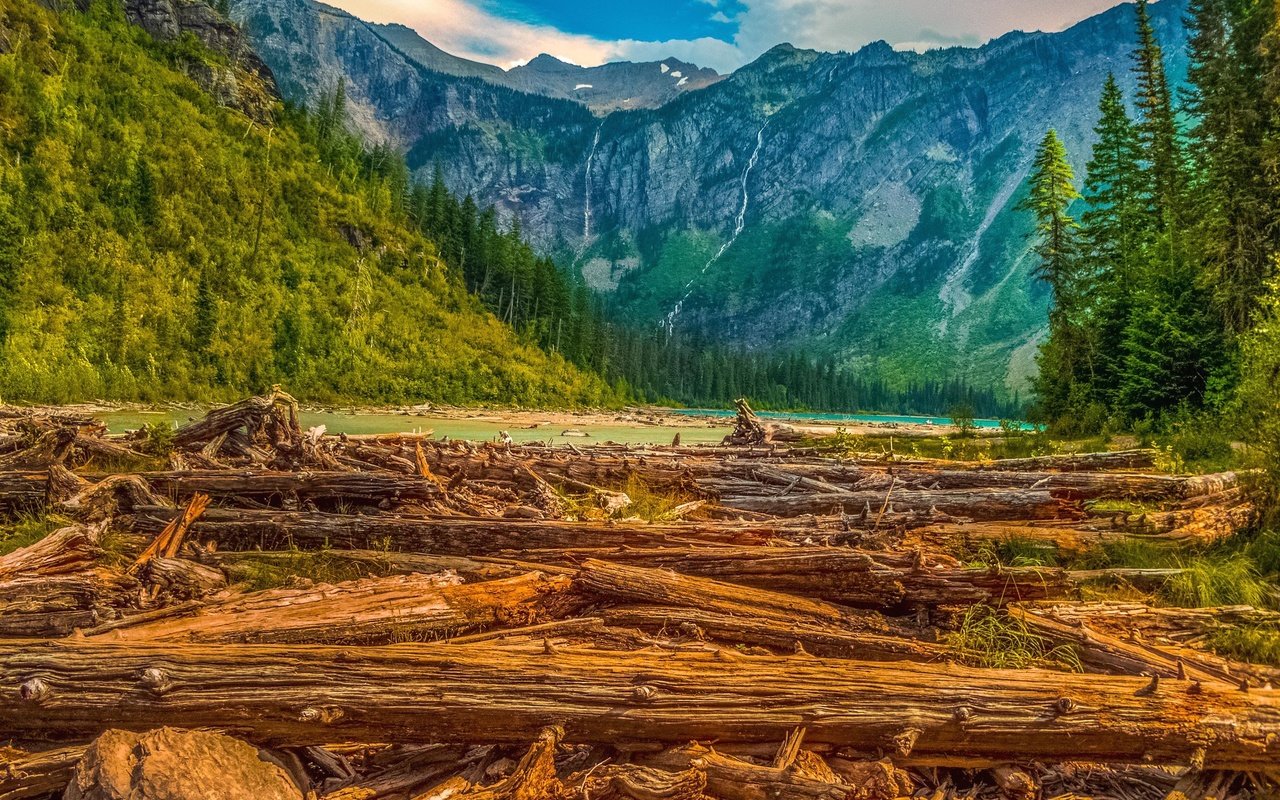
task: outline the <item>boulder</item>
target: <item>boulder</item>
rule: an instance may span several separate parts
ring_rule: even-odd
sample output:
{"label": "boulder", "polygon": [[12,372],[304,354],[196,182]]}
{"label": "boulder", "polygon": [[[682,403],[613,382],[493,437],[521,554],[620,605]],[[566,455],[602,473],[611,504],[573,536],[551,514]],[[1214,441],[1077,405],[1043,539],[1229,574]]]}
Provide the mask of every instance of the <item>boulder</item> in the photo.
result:
{"label": "boulder", "polygon": [[115,730],[106,731],[94,741],[76,767],[74,775],[64,794],[64,800],[244,800],[302,800],[302,793],[286,771],[276,764],[267,761],[257,748],[243,741],[221,734],[203,731],[162,728],[143,733]]}

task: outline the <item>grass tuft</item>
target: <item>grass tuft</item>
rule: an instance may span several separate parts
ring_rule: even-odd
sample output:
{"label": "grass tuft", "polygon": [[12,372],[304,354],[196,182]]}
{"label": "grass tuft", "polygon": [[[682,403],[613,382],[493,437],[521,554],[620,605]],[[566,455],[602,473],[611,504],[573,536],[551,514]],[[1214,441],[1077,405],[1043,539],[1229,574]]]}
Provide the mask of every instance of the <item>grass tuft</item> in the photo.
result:
{"label": "grass tuft", "polygon": [[1209,648],[1220,655],[1256,664],[1280,666],[1280,631],[1271,626],[1256,625],[1247,627],[1223,629],[1212,634],[1208,642]]}
{"label": "grass tuft", "polygon": [[246,583],[251,591],[293,587],[298,579],[305,579],[318,583],[337,583],[380,574],[378,570],[324,551],[315,552],[295,551],[286,558],[275,557],[258,560],[251,557],[239,559],[225,567],[230,583]]}
{"label": "grass tuft", "polygon": [[986,606],[972,606],[966,613],[958,630],[947,637],[947,643],[959,651],[961,659],[972,666],[997,669],[1019,669],[1056,664],[1074,671],[1082,671],[1080,660],[1074,648],[1065,646],[1051,647],[1049,642],[1032,632],[1020,620]]}
{"label": "grass tuft", "polygon": [[0,555],[6,555],[14,551],[35,543],[54,531],[69,524],[68,520],[55,515],[39,514],[23,515],[13,521],[0,525]]}
{"label": "grass tuft", "polygon": [[1160,590],[1161,599],[1176,607],[1199,608],[1229,605],[1246,605],[1260,607],[1268,605],[1272,588],[1260,575],[1253,561],[1245,554],[1234,554],[1223,557],[1200,556],[1180,564],[1182,571],[1168,580]]}
{"label": "grass tuft", "polygon": [[674,509],[697,498],[685,492],[657,490],[633,474],[628,479],[621,491],[625,492],[631,500],[631,505],[622,511],[625,516],[638,517],[650,522],[670,521]]}

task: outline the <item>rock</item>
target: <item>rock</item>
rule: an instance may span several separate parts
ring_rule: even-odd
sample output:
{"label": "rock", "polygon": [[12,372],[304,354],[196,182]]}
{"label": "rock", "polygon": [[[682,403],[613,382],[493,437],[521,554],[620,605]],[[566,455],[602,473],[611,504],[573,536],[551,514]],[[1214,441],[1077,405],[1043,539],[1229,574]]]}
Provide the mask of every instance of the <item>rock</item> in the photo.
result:
{"label": "rock", "polygon": [[246,742],[220,734],[202,731],[162,728],[143,733],[114,730],[106,731],[88,748],[64,794],[64,800],[262,800],[301,800],[303,794],[284,769],[265,760],[259,750]]}
{"label": "rock", "polygon": [[123,0],[127,18],[159,41],[171,41],[190,33],[210,51],[225,57],[226,63],[186,56],[182,57],[182,65],[189,76],[214,97],[219,104],[237,109],[259,122],[268,122],[280,98],[273,74],[252,48],[247,38],[238,27],[207,4],[198,0]]}

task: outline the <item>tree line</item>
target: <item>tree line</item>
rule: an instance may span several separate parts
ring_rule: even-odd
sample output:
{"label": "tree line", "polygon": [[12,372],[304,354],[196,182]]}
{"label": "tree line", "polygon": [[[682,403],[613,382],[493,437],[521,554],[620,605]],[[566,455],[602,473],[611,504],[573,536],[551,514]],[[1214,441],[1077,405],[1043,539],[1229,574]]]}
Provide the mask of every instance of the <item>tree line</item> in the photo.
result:
{"label": "tree line", "polygon": [[[1188,11],[1190,65],[1186,89],[1175,93],[1165,75],[1163,53],[1149,19],[1146,0],[1136,3],[1135,94],[1126,98],[1113,74],[1102,87],[1095,142],[1080,189],[1060,138],[1050,129],[1039,147],[1022,208],[1036,217],[1037,274],[1053,289],[1048,336],[1040,350],[1034,416],[1065,433],[1091,433],[1108,426],[1124,428],[1205,415],[1239,420],[1259,409],[1274,415],[1278,371],[1267,375],[1266,354],[1276,361],[1276,262],[1280,247],[1280,37],[1272,0],[1193,0]],[[1270,383],[1270,398],[1259,397],[1259,383]]]}

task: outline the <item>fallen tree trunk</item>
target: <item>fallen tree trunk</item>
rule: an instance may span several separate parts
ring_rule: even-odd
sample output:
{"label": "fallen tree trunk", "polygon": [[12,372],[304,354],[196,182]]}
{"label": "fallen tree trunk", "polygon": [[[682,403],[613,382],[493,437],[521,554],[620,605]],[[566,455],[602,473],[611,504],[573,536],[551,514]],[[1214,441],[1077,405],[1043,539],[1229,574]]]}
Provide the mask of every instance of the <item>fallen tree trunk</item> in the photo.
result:
{"label": "fallen tree trunk", "polygon": [[235,595],[199,607],[189,616],[172,616],[139,625],[117,627],[108,634],[112,639],[142,641],[259,642],[286,643],[386,643],[411,639],[430,639],[495,625],[525,625],[545,618],[558,606],[565,606],[570,579],[533,573],[517,577],[472,584],[458,584],[454,577],[415,575],[367,579],[307,589],[278,589]]}
{"label": "fallen tree trunk", "polygon": [[375,502],[383,500],[432,500],[440,494],[436,483],[418,477],[391,473],[349,472],[341,471],[283,472],[248,470],[191,470],[179,471],[138,473],[140,477],[163,494],[179,498],[199,493],[217,497],[286,498],[319,498]]}
{"label": "fallen tree trunk", "polygon": [[95,556],[98,552],[97,541],[101,528],[84,526],[69,526],[53,532],[32,544],[0,557],[0,582],[22,577],[27,578],[75,572],[92,565]]}
{"label": "fallen tree trunk", "polygon": [[596,613],[611,627],[634,628],[661,635],[763,647],[785,654],[802,651],[820,657],[848,658],[869,661],[939,661],[952,653],[946,646],[907,637],[852,631],[833,625],[798,620],[787,623],[740,613],[732,614],[685,607],[628,606],[602,609]]}
{"label": "fallen tree trunk", "polygon": [[1023,471],[1046,470],[1065,472],[1101,470],[1132,470],[1147,469],[1154,466],[1157,451],[1153,449],[1133,449],[1121,451],[1079,454],[1062,454],[1020,458],[1000,459],[984,462],[972,462],[969,466],[974,469]]}
{"label": "fallen tree trunk", "polygon": [[873,612],[859,611],[825,602],[702,578],[683,575],[667,570],[642,568],[589,559],[582,564],[576,580],[586,591],[604,598],[624,603],[689,608],[760,619],[786,624],[812,622],[843,627],[847,630],[886,631],[884,618]]}
{"label": "fallen tree trunk", "polygon": [[108,728],[147,729],[182,719],[187,726],[225,729],[265,743],[318,744],[334,741],[529,742],[547,725],[562,724],[571,741],[588,743],[669,742],[710,739],[726,742],[778,741],[799,724],[807,726],[809,740],[869,752],[884,748],[939,763],[966,757],[1024,760],[1191,763],[1217,769],[1246,770],[1273,767],[1280,744],[1280,692],[1167,680],[1152,688],[1146,678],[1081,675],[1033,670],[991,671],[949,666],[828,661],[801,657],[722,658],[714,652],[603,652],[581,649],[476,645],[428,647],[406,646],[361,649],[262,645],[102,643],[87,641],[0,643],[0,684],[11,694],[0,707],[0,728],[15,736],[91,737]]}
{"label": "fallen tree trunk", "polygon": [[78,628],[87,628],[118,615],[116,610],[133,604],[140,587],[137,582],[120,572],[101,567],[83,569],[77,573],[16,578],[0,584],[0,637],[63,636]]}
{"label": "fallen tree trunk", "polygon": [[783,516],[807,514],[857,513],[868,507],[877,510],[889,504],[898,511],[935,511],[978,520],[1018,519],[1051,519],[1065,515],[1071,507],[1047,491],[1011,489],[945,490],[904,490],[898,491],[854,491],[838,493],[811,493],[767,496],[728,495],[720,497],[720,502],[728,507]]}
{"label": "fallen tree trunk", "polygon": [[0,472],[0,510],[9,515],[13,515],[38,510],[46,505],[50,488],[50,475],[48,471],[39,471],[26,470]]}
{"label": "fallen tree trunk", "polygon": [[1230,675],[1208,663],[1196,663],[1195,659],[1183,659],[1156,646],[1136,641],[1127,641],[1092,630],[1083,624],[1071,625],[1055,619],[1043,610],[1011,608],[1010,613],[1025,624],[1030,631],[1058,644],[1074,645],[1083,663],[1110,671],[1134,675],[1151,675],[1163,678],[1188,678],[1204,681],[1216,681],[1227,685],[1238,686],[1238,680],[1233,680]]}
{"label": "fallen tree trunk", "polygon": [[1072,598],[1078,594],[1075,584],[1061,568],[997,568],[965,569],[949,558],[938,564],[924,557],[837,547],[798,546],[794,547],[729,547],[571,550],[525,552],[522,558],[537,563],[576,563],[588,558],[640,567],[668,569],[684,574],[859,607],[887,609],[903,606],[980,603],[995,605],[1021,600]]}
{"label": "fallen tree trunk", "polygon": [[430,574],[451,571],[462,577],[465,582],[492,580],[527,573],[530,569],[489,561],[478,561],[466,557],[364,550],[328,550],[319,552],[294,551],[225,551],[200,555],[201,560],[216,565],[233,582],[249,579],[262,567],[305,576],[316,571],[317,566],[351,579],[420,573]]}
{"label": "fallen tree trunk", "polygon": [[[305,548],[373,549],[458,556],[492,555],[525,550],[595,547],[652,547],[702,544],[767,545],[778,526],[747,523],[721,524],[684,523],[680,524],[577,522],[470,517],[443,517],[371,516],[301,512],[210,508],[192,525],[190,535],[200,541],[216,541],[221,548],[243,550]],[[135,509],[135,515],[125,523],[142,532],[159,531],[178,512],[170,507],[150,506]]]}
{"label": "fallen tree trunk", "polygon": [[99,527],[70,526],[58,530],[30,545],[0,557],[0,636],[13,637],[66,635],[76,628],[89,627],[112,615],[111,609],[130,605],[138,588],[137,582],[118,571],[97,565]]}

